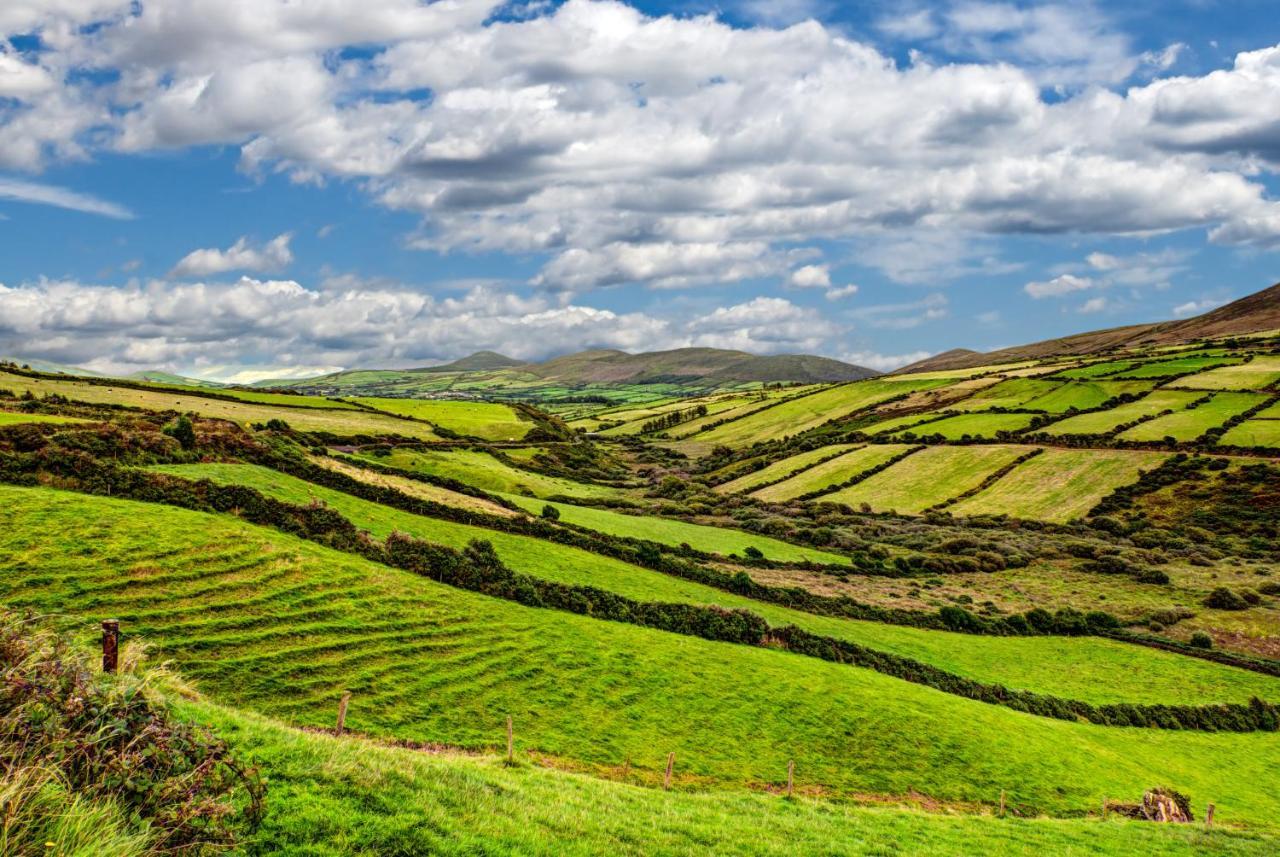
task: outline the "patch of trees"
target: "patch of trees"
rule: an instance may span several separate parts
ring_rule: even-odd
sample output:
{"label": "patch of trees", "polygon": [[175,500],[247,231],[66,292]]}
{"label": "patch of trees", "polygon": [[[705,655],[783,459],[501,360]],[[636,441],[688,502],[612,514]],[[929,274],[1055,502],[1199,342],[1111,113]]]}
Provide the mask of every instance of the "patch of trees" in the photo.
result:
{"label": "patch of trees", "polygon": [[683,423],[688,422],[707,416],[708,410],[704,403],[691,408],[672,411],[658,416],[643,423],[641,429],[641,433],[648,434],[667,430]]}

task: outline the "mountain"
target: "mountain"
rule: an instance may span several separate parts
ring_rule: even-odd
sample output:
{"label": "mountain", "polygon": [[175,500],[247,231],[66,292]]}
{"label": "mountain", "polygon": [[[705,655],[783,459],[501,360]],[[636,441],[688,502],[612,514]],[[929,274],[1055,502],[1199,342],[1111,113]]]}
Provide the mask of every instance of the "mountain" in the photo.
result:
{"label": "mountain", "polygon": [[52,374],[61,374],[84,377],[104,377],[100,373],[74,366],[66,365],[44,360],[15,357],[0,357],[0,363],[11,363],[20,367],[26,366],[35,371]]}
{"label": "mountain", "polygon": [[586,351],[520,367],[522,371],[531,373],[545,380],[568,384],[601,383],[646,383],[708,381],[716,383],[752,382],[827,382],[860,380],[878,374],[874,370],[815,355],[789,355],[759,356],[740,351],[706,348],[683,348],[673,350],[635,354],[614,350]]}
{"label": "mountain", "polygon": [[162,385],[219,388],[227,386],[218,382],[197,379],[161,371],[138,371],[123,377],[127,379]]}
{"label": "mountain", "polygon": [[488,371],[515,367],[523,365],[523,361],[514,359],[493,351],[483,350],[447,364],[427,368],[419,371],[432,372],[459,372]]}
{"label": "mountain", "polygon": [[1173,345],[1200,339],[1247,335],[1280,329],[1280,283],[1198,316],[1182,320],[1151,323],[1099,330],[990,352],[976,352],[965,349],[954,349],[896,370],[895,374],[968,368],[1040,358],[1104,352],[1110,349],[1142,345]]}

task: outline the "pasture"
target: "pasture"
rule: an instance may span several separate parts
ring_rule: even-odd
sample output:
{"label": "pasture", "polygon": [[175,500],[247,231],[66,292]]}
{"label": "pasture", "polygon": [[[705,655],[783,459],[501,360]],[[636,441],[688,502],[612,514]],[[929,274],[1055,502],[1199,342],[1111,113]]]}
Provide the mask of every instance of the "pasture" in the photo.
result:
{"label": "pasture", "polygon": [[1136,401],[1120,405],[1111,409],[1072,416],[1047,426],[1042,430],[1052,435],[1091,434],[1105,434],[1124,424],[1155,415],[1167,410],[1178,411],[1200,398],[1204,394],[1190,391],[1158,389]]}
{"label": "pasture", "polygon": [[351,401],[381,411],[425,421],[461,435],[495,441],[510,441],[522,439],[534,425],[522,418],[510,406],[503,404],[454,400],[410,399],[361,397]]}
{"label": "pasture", "polygon": [[1270,387],[1280,380],[1280,355],[1270,355],[1260,354],[1249,362],[1210,370],[1174,381],[1173,386],[1196,389],[1213,390],[1260,390]]}
{"label": "pasture", "polygon": [[912,435],[919,437],[931,437],[938,435],[947,440],[959,440],[967,436],[977,438],[994,438],[1002,431],[1014,432],[1027,428],[1034,418],[1034,414],[1022,413],[984,413],[980,412],[956,415],[927,423],[916,428],[906,428],[900,431],[891,433],[903,438]]}
{"label": "pasture", "polygon": [[1170,436],[1180,442],[1193,441],[1210,429],[1221,425],[1233,416],[1245,412],[1266,399],[1265,395],[1256,393],[1222,392],[1214,394],[1210,401],[1193,408],[1188,408],[1138,425],[1120,434],[1119,439],[1138,441],[1158,441]]}
{"label": "pasture", "polygon": [[782,479],[849,450],[856,448],[855,444],[837,444],[819,448],[787,457],[715,487],[717,493],[737,493],[746,492],[763,485]]}
{"label": "pasture", "polygon": [[1255,419],[1247,420],[1228,430],[1219,440],[1219,444],[1224,445],[1252,447],[1280,447],[1280,419]]}
{"label": "pasture", "polygon": [[896,464],[856,484],[821,498],[825,502],[842,503],[856,508],[865,503],[875,512],[894,511],[901,514],[917,514],[980,485],[987,476],[1009,464],[1028,451],[1027,447],[1004,445],[981,446],[932,446],[912,454]]}
{"label": "pasture", "polygon": [[573,481],[511,466],[484,451],[472,450],[418,450],[395,448],[387,455],[380,455],[372,451],[360,450],[358,456],[380,464],[408,471],[449,478],[485,491],[528,495],[542,498],[556,496],[587,497],[618,497],[626,495],[624,490],[607,486]]}
{"label": "pasture", "polygon": [[909,444],[875,444],[853,450],[833,459],[801,471],[789,479],[755,491],[752,496],[765,502],[783,502],[837,485],[876,467],[911,449]]}

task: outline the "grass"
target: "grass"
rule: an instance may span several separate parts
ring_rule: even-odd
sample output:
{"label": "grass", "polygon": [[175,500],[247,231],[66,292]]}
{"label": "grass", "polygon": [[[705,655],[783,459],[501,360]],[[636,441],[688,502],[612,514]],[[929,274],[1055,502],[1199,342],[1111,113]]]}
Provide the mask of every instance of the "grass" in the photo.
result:
{"label": "grass", "polygon": [[1255,419],[1247,420],[1227,431],[1218,442],[1222,445],[1280,447],[1280,419]]}
{"label": "grass", "polygon": [[772,463],[760,469],[717,486],[715,490],[720,493],[739,493],[749,491],[759,486],[799,472],[839,453],[856,448],[855,444],[837,444],[808,451],[791,456]]}
{"label": "grass", "polygon": [[1173,383],[1179,387],[1210,390],[1260,390],[1280,381],[1280,356],[1258,355],[1250,362],[1211,370],[1177,380]]}
{"label": "grass", "polygon": [[800,472],[793,477],[777,484],[756,491],[752,496],[767,502],[783,502],[842,483],[893,458],[910,449],[910,445],[888,444],[877,444],[856,449],[832,460]]}
{"label": "grass", "polygon": [[401,476],[372,471],[330,456],[311,456],[311,461],[318,465],[341,473],[368,484],[392,488],[413,497],[460,508],[469,509],[501,516],[515,516],[519,514],[496,503],[487,500]]}
{"label": "grass", "polygon": [[1120,434],[1119,439],[1138,441],[1158,441],[1170,436],[1180,442],[1188,442],[1196,439],[1212,428],[1220,426],[1231,417],[1250,409],[1265,399],[1264,394],[1232,392],[1215,393],[1211,400],[1195,408],[1185,409],[1138,425]]}
{"label": "grass", "polygon": [[1135,361],[1127,360],[1105,361],[1072,368],[1057,373],[1052,377],[1073,380],[1085,380],[1104,377],[1122,372],[1136,365]]}
{"label": "grass", "polygon": [[82,423],[88,421],[75,418],[56,415],[20,413],[0,410],[0,427],[28,423],[44,423],[55,424]]}
{"label": "grass", "polygon": [[1080,410],[1095,408],[1109,400],[1123,394],[1132,394],[1148,392],[1155,382],[1139,381],[1107,381],[1078,381],[1063,385],[1057,389],[1026,401],[1020,406],[1029,410],[1038,410],[1053,413],[1063,413],[1073,408]]}
{"label": "grass", "polygon": [[1012,517],[1062,523],[1082,517],[1103,498],[1119,487],[1136,481],[1142,471],[1152,469],[1167,457],[1162,453],[1132,452],[1113,450],[1072,450],[1050,448],[1023,463],[989,487],[949,508],[954,515],[1008,515]]}
{"label": "grass", "polygon": [[259,838],[272,853],[287,857],[365,856],[395,854],[637,855],[769,855],[822,854],[837,857],[870,857],[908,851],[923,857],[965,854],[1032,854],[1149,855],[1153,857],[1248,857],[1273,852],[1280,844],[1264,833],[1110,820],[993,819],[982,815],[929,813],[910,808],[855,806],[806,797],[805,769],[797,769],[797,798],[790,800],[762,794],[666,792],[526,763],[524,736],[517,732],[519,765],[507,768],[498,756],[416,752],[353,738],[342,739],[292,729],[276,720],[201,701],[179,708],[191,720],[210,724],[230,739],[237,753],[252,759],[271,781],[270,811]]}
{"label": "grass", "polygon": [[[474,748],[497,748],[507,714],[518,724],[521,747],[588,770],[613,770],[629,757],[637,782],[656,783],[668,751],[678,754],[678,789],[745,788],[780,781],[791,758],[807,784],[830,796],[919,793],[940,801],[994,803],[1003,788],[1019,813],[1089,813],[1103,797],[1136,797],[1155,784],[1168,784],[1217,805],[1219,821],[1275,827],[1279,809],[1271,766],[1280,745],[1277,733],[1219,734],[1109,728],[1039,718],[961,699],[860,669],[768,650],[715,643],[488,599],[222,517],[49,490],[4,487],[0,507],[0,595],[10,607],[54,610],[87,623],[108,615],[121,619],[126,634],[143,636],[216,699],[305,725],[330,726],[337,697],[345,689],[354,693],[347,724],[363,732]],[[371,789],[355,807],[400,806]],[[329,829],[318,814],[310,827],[322,836]],[[324,776],[327,767],[306,766],[308,777]],[[467,824],[486,814],[456,812]]]}
{"label": "grass", "polygon": [[1032,421],[1035,415],[1024,413],[980,413],[960,414],[925,424],[915,429],[905,429],[896,433],[900,437],[912,434],[919,436],[929,436],[940,435],[947,440],[958,440],[966,436],[981,438],[995,438],[1000,431],[1016,431],[1026,428]]}
{"label": "grass", "polygon": [[1035,378],[1015,378],[1006,380],[980,390],[963,401],[950,406],[954,410],[979,411],[996,407],[1005,408],[1019,408],[1025,402],[1048,394],[1064,386],[1065,382]]}
{"label": "grass", "polygon": [[1116,377],[1133,378],[1153,378],[1201,371],[1222,366],[1234,365],[1241,362],[1241,358],[1218,356],[1190,356],[1171,360],[1142,363],[1132,368],[1116,373]]}
{"label": "grass", "polygon": [[824,501],[848,504],[856,508],[865,502],[875,511],[895,511],[901,514],[917,514],[977,486],[991,473],[1008,464],[1027,451],[1028,447],[991,445],[987,446],[933,446],[912,454],[900,462],[850,487],[823,497]]}
{"label": "grass", "polygon": [[73,400],[98,404],[117,404],[162,411],[194,412],[206,417],[230,420],[244,425],[278,419],[301,431],[321,431],[343,436],[361,435],[397,435],[424,440],[437,439],[430,426],[379,414],[362,413],[347,406],[338,406],[331,410],[316,407],[292,408],[246,402],[237,402],[203,397],[193,388],[189,393],[91,384],[83,381],[34,379],[0,372],[0,389],[10,389],[20,393],[29,391],[38,396],[56,393]]}
{"label": "grass", "polygon": [[482,402],[443,400],[391,398],[369,398],[353,399],[356,403],[394,414],[423,420],[462,435],[496,441],[522,440],[533,426],[531,422],[522,419],[509,405]]}
{"label": "grass", "polygon": [[1280,419],[1280,399],[1275,402],[1254,415],[1254,419]]}
{"label": "grass", "polygon": [[685,543],[701,551],[728,556],[742,553],[750,546],[762,551],[766,559],[783,562],[802,562],[807,560],[826,564],[849,565],[849,557],[818,549],[803,547],[765,536],[729,528],[700,525],[649,515],[624,514],[616,511],[561,503],[551,503],[516,495],[504,495],[510,500],[533,514],[538,514],[544,506],[551,505],[560,512],[560,521],[611,535],[649,540],[675,547]]}
{"label": "grass", "polygon": [[512,467],[487,453],[473,450],[424,451],[396,449],[390,455],[378,456],[371,453],[359,453],[360,457],[385,465],[409,471],[450,478],[486,491],[530,495],[541,498],[556,496],[614,498],[624,496],[626,491],[612,487],[579,482]]}
{"label": "grass", "polygon": [[697,435],[696,440],[705,444],[722,444],[732,447],[797,435],[831,420],[905,393],[942,386],[948,383],[947,379],[916,380],[908,378],[878,378],[869,380],[839,385],[793,399]]}
{"label": "grass", "polygon": [[1112,409],[1073,416],[1047,426],[1043,430],[1053,435],[1092,434],[1104,434],[1113,430],[1118,426],[1168,410],[1181,410],[1204,394],[1189,391],[1161,389],[1153,392],[1136,401],[1120,405]]}

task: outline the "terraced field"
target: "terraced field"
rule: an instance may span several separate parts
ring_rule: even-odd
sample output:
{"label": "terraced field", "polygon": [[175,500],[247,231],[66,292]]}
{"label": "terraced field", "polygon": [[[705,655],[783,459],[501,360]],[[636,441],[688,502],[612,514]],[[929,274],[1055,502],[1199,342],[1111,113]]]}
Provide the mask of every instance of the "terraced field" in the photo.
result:
{"label": "terraced field", "polygon": [[948,440],[959,440],[966,436],[977,438],[995,438],[1000,431],[1017,431],[1028,427],[1034,418],[1034,414],[1020,413],[979,413],[957,415],[930,422],[915,428],[907,428],[895,434],[904,437],[909,434],[921,437],[939,435]]}
{"label": "terraced field", "polygon": [[768,502],[783,502],[842,483],[882,464],[911,449],[909,444],[877,444],[856,449],[837,458],[802,471],[791,478],[753,493],[754,498]]}
{"label": "terraced field", "polygon": [[739,493],[749,491],[759,486],[776,481],[844,452],[856,448],[856,444],[838,444],[819,448],[788,457],[772,463],[758,470],[717,486],[715,490],[720,493]]}
{"label": "terraced field", "polygon": [[1119,487],[1136,481],[1142,471],[1155,468],[1168,457],[1161,453],[1112,450],[1074,450],[1047,448],[1040,454],[1021,464],[986,489],[950,507],[954,515],[1007,515],[1012,517],[1063,523],[1082,517],[1100,501]]}
{"label": "terraced field", "polygon": [[1016,378],[1003,381],[993,386],[980,390],[967,399],[952,406],[953,410],[980,411],[992,408],[1019,408],[1026,402],[1039,397],[1047,395],[1064,386],[1063,382],[1036,378]]}
{"label": "terraced field", "polygon": [[388,455],[380,456],[372,452],[362,451],[358,455],[376,463],[408,471],[450,478],[486,491],[529,495],[542,498],[555,496],[590,497],[625,497],[625,491],[607,486],[576,482],[513,467],[482,451],[460,450],[421,451],[397,448]]}
{"label": "terraced field", "polygon": [[1201,392],[1159,389],[1138,400],[1106,410],[1077,415],[1048,425],[1043,430],[1052,435],[1093,434],[1105,434],[1122,425],[1169,410],[1178,411],[1202,397]]}
{"label": "terraced field", "polygon": [[916,514],[976,487],[990,474],[1009,464],[1027,452],[1027,447],[1000,445],[983,446],[933,446],[912,454],[900,462],[854,485],[823,497],[823,501],[841,503],[857,508],[865,503],[874,511],[895,511],[901,514]]}
{"label": "terraced field", "polygon": [[1229,419],[1256,406],[1266,398],[1265,394],[1232,392],[1215,393],[1206,403],[1142,423],[1120,434],[1120,439],[1138,441],[1158,441],[1166,437],[1172,437],[1181,442],[1193,441],[1210,429],[1220,426]]}
{"label": "terraced field", "polygon": [[1053,377],[1074,380],[1084,380],[1100,378],[1120,373],[1140,364],[1132,360],[1115,360],[1113,361],[1104,361],[1066,369],[1054,374]]}
{"label": "terraced field", "polygon": [[208,398],[197,395],[194,387],[191,393],[109,386],[81,381],[37,379],[0,372],[0,388],[22,393],[29,391],[38,396],[60,394],[73,400],[98,404],[117,404],[162,411],[194,412],[206,417],[229,420],[244,425],[278,419],[299,430],[327,432],[345,437],[357,434],[378,435],[396,435],[422,440],[438,439],[429,425],[382,415],[361,412],[345,404],[328,410],[316,406],[292,407]]}
{"label": "terraced field", "polygon": [[1003,788],[1019,812],[1088,813],[1104,795],[1138,795],[1153,782],[1177,782],[1199,800],[1213,799],[1221,821],[1274,826],[1280,803],[1270,786],[1270,762],[1280,750],[1275,733],[1223,734],[1106,728],[1033,717],[943,694],[860,669],[772,651],[716,643],[495,601],[227,519],[185,511],[100,498],[0,487],[0,591],[9,605],[56,610],[87,621],[109,614],[121,618],[127,633],[141,634],[218,699],[312,726],[328,725],[339,692],[354,691],[348,725],[365,732],[486,749],[500,744],[505,715],[514,715],[523,747],[599,769],[615,769],[627,757],[638,780],[655,783],[669,750],[677,753],[681,785],[741,787],[779,781],[790,758],[808,782],[830,795],[916,791],[937,800],[992,803]]}
{"label": "terraced field", "polygon": [[1172,375],[1182,375],[1187,373],[1200,372],[1222,366],[1232,366],[1242,362],[1242,358],[1223,356],[1189,356],[1171,360],[1147,362],[1116,373],[1113,377],[1134,378],[1157,378]]}
{"label": "terraced field", "polygon": [[1210,390],[1262,390],[1280,381],[1280,355],[1259,355],[1250,362],[1211,370],[1176,380],[1173,384],[1179,387]]}

